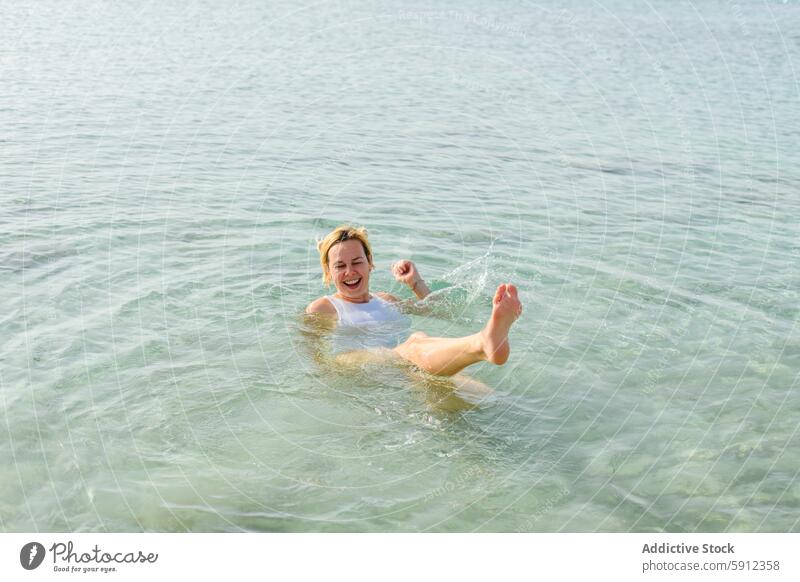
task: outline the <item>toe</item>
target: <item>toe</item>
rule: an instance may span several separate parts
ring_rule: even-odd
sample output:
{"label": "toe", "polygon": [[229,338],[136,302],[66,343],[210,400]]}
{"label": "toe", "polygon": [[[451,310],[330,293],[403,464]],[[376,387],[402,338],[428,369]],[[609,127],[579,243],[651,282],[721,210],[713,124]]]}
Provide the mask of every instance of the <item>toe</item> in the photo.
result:
{"label": "toe", "polygon": [[518,296],[518,291],[515,285],[511,284],[507,284],[507,291],[512,297],[517,298]]}
{"label": "toe", "polygon": [[506,284],[500,284],[497,289],[494,298],[493,302],[495,303],[499,303],[503,298],[505,296],[507,287]]}

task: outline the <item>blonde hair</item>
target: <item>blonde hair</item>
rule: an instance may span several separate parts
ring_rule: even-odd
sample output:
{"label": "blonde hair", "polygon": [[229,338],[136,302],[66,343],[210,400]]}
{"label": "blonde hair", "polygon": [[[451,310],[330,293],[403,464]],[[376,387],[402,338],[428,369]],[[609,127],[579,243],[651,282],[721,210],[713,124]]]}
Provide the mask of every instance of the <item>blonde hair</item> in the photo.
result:
{"label": "blonde hair", "polygon": [[328,255],[331,248],[337,244],[349,240],[358,240],[361,244],[363,248],[370,267],[374,267],[373,262],[371,248],[368,237],[367,230],[362,227],[356,227],[349,225],[340,225],[316,244],[320,255],[320,260],[323,271],[323,284],[330,285],[331,280]]}

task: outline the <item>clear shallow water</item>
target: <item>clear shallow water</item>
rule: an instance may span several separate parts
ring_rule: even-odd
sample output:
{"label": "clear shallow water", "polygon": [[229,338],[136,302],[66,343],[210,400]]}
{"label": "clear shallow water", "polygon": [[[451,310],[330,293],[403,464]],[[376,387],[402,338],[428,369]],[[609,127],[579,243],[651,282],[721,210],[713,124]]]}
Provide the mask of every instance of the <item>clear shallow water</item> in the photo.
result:
{"label": "clear shallow water", "polygon": [[[0,51],[0,177],[1,364],[0,527],[6,531],[333,531],[797,531],[800,527],[798,271],[800,192],[798,82],[800,7],[796,2],[580,2],[566,3],[315,3],[180,3],[174,6],[3,2]],[[369,227],[378,264],[373,288],[405,293],[389,280],[388,265],[409,256],[447,300],[431,317],[414,316],[413,328],[447,336],[474,332],[484,321],[494,284],[517,281],[526,308],[512,335],[513,356],[506,367],[476,366],[469,372],[496,392],[477,408],[455,398],[446,386],[420,382],[393,368],[369,366],[357,373],[325,368],[314,358],[318,344],[299,313],[323,291],[313,240],[346,219]]]}

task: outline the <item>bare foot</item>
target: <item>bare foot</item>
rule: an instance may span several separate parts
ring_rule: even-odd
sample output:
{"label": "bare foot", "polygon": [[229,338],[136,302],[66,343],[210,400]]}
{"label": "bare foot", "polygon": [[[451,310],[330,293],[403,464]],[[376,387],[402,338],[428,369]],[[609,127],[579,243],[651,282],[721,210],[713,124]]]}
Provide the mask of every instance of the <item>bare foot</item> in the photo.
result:
{"label": "bare foot", "polygon": [[490,318],[486,326],[481,333],[484,355],[487,360],[498,365],[504,364],[508,359],[510,352],[508,337],[509,329],[522,312],[522,306],[515,286],[511,284],[500,284],[493,299],[493,310]]}

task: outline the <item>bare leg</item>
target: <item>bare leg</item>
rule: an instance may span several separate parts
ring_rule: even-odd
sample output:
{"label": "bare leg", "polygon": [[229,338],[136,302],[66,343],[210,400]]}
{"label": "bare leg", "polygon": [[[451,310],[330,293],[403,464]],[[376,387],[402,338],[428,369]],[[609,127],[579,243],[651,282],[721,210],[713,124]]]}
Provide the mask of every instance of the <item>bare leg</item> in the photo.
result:
{"label": "bare leg", "polygon": [[494,393],[493,389],[484,383],[463,373],[459,373],[447,379],[455,385],[455,392],[459,397],[472,404],[476,404],[481,402]]}
{"label": "bare leg", "polygon": [[436,410],[453,412],[469,410],[479,405],[492,395],[494,391],[487,385],[462,373],[449,377],[431,375],[409,366],[409,376],[418,392],[428,406]]}
{"label": "bare leg", "polygon": [[360,368],[372,364],[383,364],[400,361],[395,351],[385,348],[379,348],[370,350],[358,350],[342,353],[334,357],[335,363],[345,368]]}
{"label": "bare leg", "polygon": [[429,373],[436,375],[451,376],[472,364],[482,361],[489,361],[498,365],[504,364],[509,357],[510,349],[508,342],[508,333],[511,326],[520,314],[522,307],[518,298],[517,289],[512,285],[501,284],[497,289],[493,302],[492,314],[484,329],[479,333],[459,338],[446,338],[430,337],[422,333],[415,333],[406,342],[395,348],[395,352],[403,358]]}

